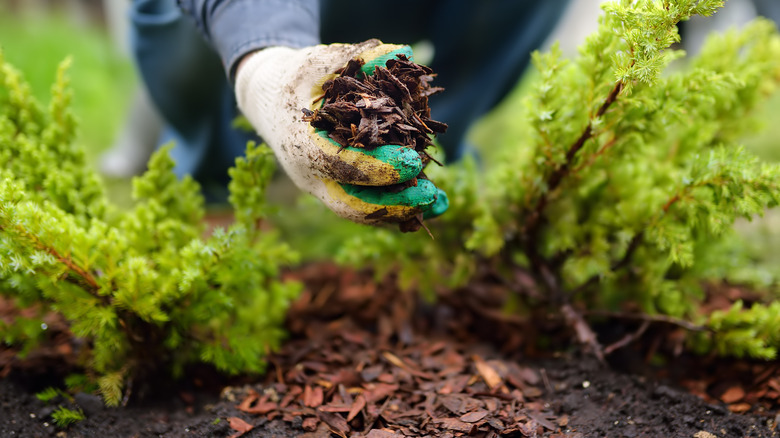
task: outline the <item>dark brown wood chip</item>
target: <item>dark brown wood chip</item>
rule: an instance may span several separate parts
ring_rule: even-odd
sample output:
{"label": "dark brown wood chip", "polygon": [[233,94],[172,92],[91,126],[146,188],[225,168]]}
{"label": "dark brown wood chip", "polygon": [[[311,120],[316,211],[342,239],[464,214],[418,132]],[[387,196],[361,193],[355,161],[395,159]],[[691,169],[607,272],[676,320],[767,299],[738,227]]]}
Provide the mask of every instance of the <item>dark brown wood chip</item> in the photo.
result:
{"label": "dark brown wood chip", "polygon": [[[303,109],[304,119],[317,129],[327,131],[332,139],[344,147],[351,146],[371,149],[384,144],[397,144],[421,151],[432,143],[428,135],[446,132],[447,124],[430,119],[428,97],[442,91],[442,87],[431,87],[430,83],[435,75],[430,68],[413,63],[400,53],[397,59],[388,60],[385,67],[376,66],[373,75],[366,75],[361,72],[362,60],[354,59],[338,72],[339,76],[324,83],[322,89],[324,93],[321,107],[313,111]],[[354,136],[343,134],[353,130],[352,124],[358,128]]]}

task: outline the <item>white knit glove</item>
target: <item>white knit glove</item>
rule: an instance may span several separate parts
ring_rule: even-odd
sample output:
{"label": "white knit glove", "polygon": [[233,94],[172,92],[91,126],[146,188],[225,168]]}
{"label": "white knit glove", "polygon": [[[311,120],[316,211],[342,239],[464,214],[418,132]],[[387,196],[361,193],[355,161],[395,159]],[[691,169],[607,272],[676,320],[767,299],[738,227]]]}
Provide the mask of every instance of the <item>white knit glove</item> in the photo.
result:
{"label": "white knit glove", "polygon": [[318,135],[310,124],[303,120],[303,108],[314,110],[319,104],[314,101],[323,94],[321,84],[335,76],[334,72],[353,58],[361,58],[368,64],[382,65],[398,53],[411,54],[409,46],[383,44],[377,40],[370,40],[360,44],[343,44],[321,45],[297,49],[282,47],[269,47],[249,55],[242,61],[237,70],[235,91],[240,109],[264,140],[272,149],[285,171],[299,188],[317,197],[339,216],[360,223],[376,224],[386,222],[404,222],[423,212],[428,217],[439,215],[447,208],[446,195],[427,180],[419,179],[417,185],[394,193],[387,186],[408,181],[416,177],[423,167],[418,153],[411,148],[393,145],[381,146],[369,151],[359,148],[343,148],[328,138]]}

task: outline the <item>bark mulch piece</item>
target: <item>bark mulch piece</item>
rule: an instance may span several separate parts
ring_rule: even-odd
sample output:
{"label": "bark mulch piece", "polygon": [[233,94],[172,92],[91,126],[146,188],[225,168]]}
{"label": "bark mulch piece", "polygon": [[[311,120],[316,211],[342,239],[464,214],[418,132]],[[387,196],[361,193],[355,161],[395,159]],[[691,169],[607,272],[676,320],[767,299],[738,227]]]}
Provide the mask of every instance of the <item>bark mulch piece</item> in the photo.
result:
{"label": "bark mulch piece", "polygon": [[361,59],[350,60],[346,66],[336,72],[337,77],[322,84],[322,106],[314,111],[303,109],[304,117],[315,129],[326,131],[329,137],[342,146],[372,149],[382,145],[399,145],[412,148],[429,159],[424,150],[432,144],[431,135],[446,132],[447,124],[431,119],[428,97],[444,90],[430,85],[435,75],[429,67],[416,64],[400,53],[396,59],[387,60],[386,66],[376,66],[372,75],[366,75],[360,70],[364,63]]}

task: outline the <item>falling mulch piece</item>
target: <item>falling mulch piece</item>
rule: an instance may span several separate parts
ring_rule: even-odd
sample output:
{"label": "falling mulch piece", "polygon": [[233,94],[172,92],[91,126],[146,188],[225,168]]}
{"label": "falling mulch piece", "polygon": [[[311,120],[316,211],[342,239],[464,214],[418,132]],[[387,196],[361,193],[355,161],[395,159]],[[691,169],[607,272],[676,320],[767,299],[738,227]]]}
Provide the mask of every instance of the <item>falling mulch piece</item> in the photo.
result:
{"label": "falling mulch piece", "polygon": [[[398,54],[395,59],[389,59],[384,66],[375,66],[372,76],[362,73],[363,59],[353,59],[335,73],[339,76],[323,83],[322,106],[313,111],[303,108],[303,120],[309,122],[316,130],[328,132],[328,137],[344,148],[352,147],[370,150],[383,145],[398,145],[414,149],[419,154],[424,166],[433,159],[425,150],[432,145],[432,136],[446,132],[447,124],[431,119],[428,97],[444,90],[430,85],[435,75],[429,67],[414,63],[403,54]],[[401,224],[401,232],[416,231],[422,227],[422,218],[416,217]],[[399,191],[410,186],[416,186],[418,177],[427,179],[422,170],[419,175],[410,181],[389,189]]]}

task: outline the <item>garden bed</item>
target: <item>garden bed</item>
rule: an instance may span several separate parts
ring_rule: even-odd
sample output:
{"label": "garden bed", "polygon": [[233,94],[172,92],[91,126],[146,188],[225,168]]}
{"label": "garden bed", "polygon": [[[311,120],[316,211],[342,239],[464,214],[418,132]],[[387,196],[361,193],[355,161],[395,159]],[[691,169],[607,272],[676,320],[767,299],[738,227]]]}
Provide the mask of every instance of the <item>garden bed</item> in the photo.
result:
{"label": "garden bed", "polygon": [[[313,437],[346,436],[391,437],[420,436],[486,436],[767,437],[776,436],[777,364],[743,362],[672,354],[678,328],[652,326],[639,340],[610,354],[606,365],[566,345],[572,337],[552,323],[545,334],[536,333],[520,319],[499,317],[502,289],[489,284],[473,286],[472,294],[448,293],[432,306],[396,289],[390,280],[377,285],[369,273],[360,273],[316,263],[287,275],[305,281],[306,289],[289,314],[287,325],[292,337],[270,360],[267,374],[253,378],[226,379],[207,369],[192,369],[176,385],[163,381],[135,382],[126,408],[103,408],[98,397],[80,393],[73,402],[43,403],[33,396],[69,368],[77,344],[54,324],[49,347],[23,361],[11,364],[10,355],[0,354],[6,374],[0,385],[0,436],[166,436],[231,436],[262,437],[308,436]],[[65,429],[58,428],[49,416],[57,405],[82,408],[87,418]],[[636,329],[636,323],[620,323],[617,318],[597,327],[601,340],[618,339]],[[554,355],[538,353],[535,347],[542,338],[556,346]],[[665,364],[649,365],[665,357]]]}

